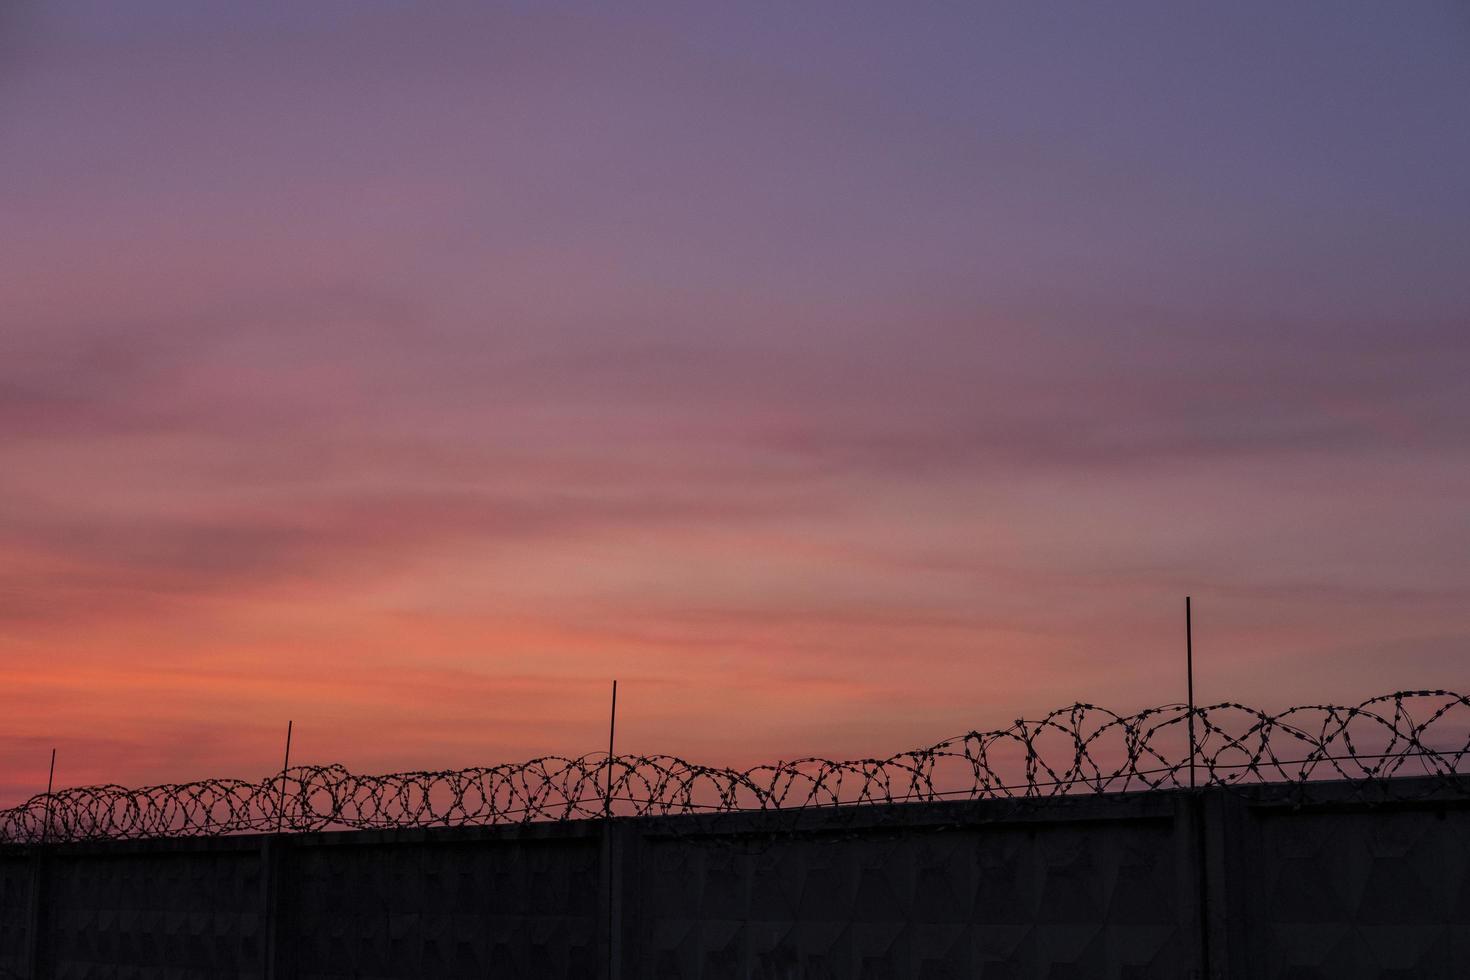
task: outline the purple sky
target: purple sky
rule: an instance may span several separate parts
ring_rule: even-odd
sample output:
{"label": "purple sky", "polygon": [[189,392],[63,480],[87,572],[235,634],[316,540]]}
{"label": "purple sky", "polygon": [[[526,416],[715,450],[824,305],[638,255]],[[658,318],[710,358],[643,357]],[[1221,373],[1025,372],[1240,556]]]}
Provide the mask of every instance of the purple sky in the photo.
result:
{"label": "purple sky", "polygon": [[448,766],[599,747],[609,678],[620,677],[625,747],[722,761],[897,750],[1081,699],[1128,710],[1181,697],[1182,595],[1196,596],[1200,697],[1283,705],[1422,687],[1470,687],[1470,14],[1462,3],[998,4],[658,5],[159,2],[48,2],[5,5],[0,23],[0,804],[34,792],[54,743],[62,782],[142,781],[270,771],[287,717],[296,719],[301,759],[366,769]]}

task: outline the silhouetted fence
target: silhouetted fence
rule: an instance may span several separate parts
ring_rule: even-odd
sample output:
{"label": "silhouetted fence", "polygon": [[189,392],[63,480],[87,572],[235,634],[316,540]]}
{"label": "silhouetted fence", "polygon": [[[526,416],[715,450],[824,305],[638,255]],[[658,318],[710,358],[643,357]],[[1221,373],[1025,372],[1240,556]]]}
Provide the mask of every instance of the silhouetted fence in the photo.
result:
{"label": "silhouetted fence", "polygon": [[[1345,780],[1382,798],[1387,781],[1406,776],[1449,778],[1464,773],[1470,752],[1470,697],[1447,691],[1404,691],[1377,697],[1353,706],[1309,705],[1272,713],[1229,702],[1193,709],[1196,737],[1191,745],[1188,706],[1169,705],[1124,715],[1082,703],[995,731],[977,731],[883,759],[835,760],[807,758],[742,769],[703,766],[674,757],[592,754],[577,758],[545,757],[511,765],[361,776],[338,766],[299,766],[261,781],[214,779],[134,789],[109,785],[60,790],[0,813],[0,843],[210,836],[267,832],[467,826],[628,816],[799,810],[858,804],[1046,797],[1180,788],[1192,785],[1220,788],[1267,785],[1284,791],[1323,779]],[[1434,786],[1432,780],[1413,780],[1414,794]]]}

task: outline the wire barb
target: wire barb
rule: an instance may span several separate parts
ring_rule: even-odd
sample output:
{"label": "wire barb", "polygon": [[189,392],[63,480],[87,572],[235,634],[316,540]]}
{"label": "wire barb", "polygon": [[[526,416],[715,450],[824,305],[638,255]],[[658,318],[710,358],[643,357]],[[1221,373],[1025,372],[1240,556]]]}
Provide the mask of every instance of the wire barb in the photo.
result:
{"label": "wire barb", "polygon": [[[260,781],[214,779],[133,789],[107,785],[59,790],[0,812],[0,843],[212,836],[227,834],[485,825],[606,818],[616,801],[620,817],[753,811],[798,811],[818,807],[973,799],[1033,798],[1185,788],[1193,761],[1201,787],[1274,786],[1288,789],[1314,781],[1342,780],[1366,792],[1384,790],[1399,776],[1425,776],[1458,782],[1470,768],[1470,697],[1439,689],[1390,693],[1352,706],[1308,705],[1270,713],[1231,701],[1204,707],[1173,704],[1122,715],[1082,702],[997,731],[973,732],[883,759],[837,760],[805,758],[742,769],[704,766],[671,756],[592,754],[576,758],[548,756],[510,765],[360,776],[337,765],[289,767]],[[284,807],[283,794],[289,780],[292,806]],[[1190,720],[1198,725],[1195,739],[1185,731]]]}

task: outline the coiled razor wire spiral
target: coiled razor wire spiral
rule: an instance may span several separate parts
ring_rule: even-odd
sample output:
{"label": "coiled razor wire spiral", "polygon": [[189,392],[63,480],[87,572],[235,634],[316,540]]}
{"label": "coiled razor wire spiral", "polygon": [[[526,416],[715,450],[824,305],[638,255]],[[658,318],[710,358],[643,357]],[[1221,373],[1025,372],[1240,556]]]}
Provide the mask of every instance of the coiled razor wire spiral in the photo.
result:
{"label": "coiled razor wire spiral", "polygon": [[1354,706],[1309,705],[1270,714],[1232,701],[1194,709],[1198,745],[1190,752],[1187,705],[1167,705],[1124,716],[1084,702],[1000,730],[970,733],[883,759],[834,760],[806,758],[743,769],[709,767],[667,755],[544,757],[518,763],[458,770],[359,775],[337,765],[295,767],[258,782],[217,778],[133,789],[111,784],[44,793],[0,814],[0,842],[77,841],[354,829],[426,828],[673,814],[802,810],[813,807],[970,799],[1027,798],[1182,788],[1194,781],[1201,788],[1261,784],[1292,787],[1327,778],[1378,787],[1405,776],[1457,778],[1470,762],[1470,697],[1447,691],[1403,691],[1370,699]]}

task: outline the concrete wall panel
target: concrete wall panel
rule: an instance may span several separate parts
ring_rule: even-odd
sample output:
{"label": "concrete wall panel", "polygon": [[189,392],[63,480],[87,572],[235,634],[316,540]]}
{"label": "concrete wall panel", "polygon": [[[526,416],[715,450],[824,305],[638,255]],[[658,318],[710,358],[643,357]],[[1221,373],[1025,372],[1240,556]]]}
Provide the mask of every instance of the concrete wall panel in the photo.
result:
{"label": "concrete wall panel", "polygon": [[33,861],[30,856],[19,853],[0,854],[0,977],[24,976],[28,966],[27,957],[30,946],[30,921],[32,901],[32,875]]}
{"label": "concrete wall panel", "polygon": [[176,978],[258,977],[261,971],[263,934],[258,855],[250,850],[74,856],[60,847],[46,856],[45,879],[47,908],[43,933],[48,969],[58,978],[113,977],[122,968],[154,969],[166,963]]}
{"label": "concrete wall panel", "polygon": [[1240,886],[1254,894],[1265,928],[1260,929],[1257,968],[1266,977],[1301,977],[1460,978],[1470,974],[1463,937],[1470,934],[1470,921],[1465,900],[1470,891],[1470,817],[1465,809],[1384,807],[1361,812],[1265,810],[1256,817],[1259,860],[1257,877],[1241,876]]}
{"label": "concrete wall panel", "polygon": [[800,839],[741,844],[674,837],[643,843],[639,950],[658,976],[705,978],[728,976],[1059,976],[1080,968],[1087,977],[1187,975],[1189,943],[1181,938],[1191,927],[1172,898],[1177,878],[1173,829],[1167,821],[1149,821],[989,827],[928,833],[916,825],[902,838],[887,832],[823,844]]}
{"label": "concrete wall panel", "polygon": [[294,977],[413,976],[445,978],[593,976],[597,971],[596,913],[599,893],[600,845],[594,837],[568,840],[382,843],[369,846],[289,847],[283,855],[283,880],[291,883],[281,897],[281,975]]}

